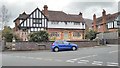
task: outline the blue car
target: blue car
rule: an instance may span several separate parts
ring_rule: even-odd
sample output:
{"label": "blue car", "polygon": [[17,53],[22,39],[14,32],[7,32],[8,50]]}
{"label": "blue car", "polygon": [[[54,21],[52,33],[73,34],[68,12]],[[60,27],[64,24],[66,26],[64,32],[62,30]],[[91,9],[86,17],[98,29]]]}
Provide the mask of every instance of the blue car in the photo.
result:
{"label": "blue car", "polygon": [[67,49],[72,50],[74,51],[78,49],[78,46],[75,44],[62,40],[58,40],[54,42],[51,46],[52,51],[57,52],[61,50],[69,50]]}

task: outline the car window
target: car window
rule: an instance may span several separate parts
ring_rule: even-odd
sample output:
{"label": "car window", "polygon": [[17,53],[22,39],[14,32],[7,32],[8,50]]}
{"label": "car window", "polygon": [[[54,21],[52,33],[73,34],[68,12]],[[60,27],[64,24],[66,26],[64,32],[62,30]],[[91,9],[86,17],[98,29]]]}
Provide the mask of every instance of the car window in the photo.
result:
{"label": "car window", "polygon": [[63,44],[63,41],[58,41],[57,40],[58,44]]}
{"label": "car window", "polygon": [[64,44],[68,45],[70,43],[68,42],[64,42]]}

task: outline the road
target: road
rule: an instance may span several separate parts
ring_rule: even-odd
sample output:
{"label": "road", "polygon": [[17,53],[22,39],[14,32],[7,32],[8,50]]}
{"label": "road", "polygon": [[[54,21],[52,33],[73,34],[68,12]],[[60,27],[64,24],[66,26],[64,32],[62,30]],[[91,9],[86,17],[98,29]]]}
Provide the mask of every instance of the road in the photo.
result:
{"label": "road", "polygon": [[116,45],[114,46],[108,46],[92,47],[80,48],[76,51],[64,51],[56,52],[52,52],[48,50],[34,51],[15,51],[3,52],[2,57],[2,65],[5,66],[118,66],[118,46]]}

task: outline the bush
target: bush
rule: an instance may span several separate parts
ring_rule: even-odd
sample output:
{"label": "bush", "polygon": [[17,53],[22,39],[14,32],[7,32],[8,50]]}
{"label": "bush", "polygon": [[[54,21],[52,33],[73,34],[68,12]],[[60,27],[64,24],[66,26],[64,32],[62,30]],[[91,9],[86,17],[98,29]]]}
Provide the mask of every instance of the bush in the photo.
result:
{"label": "bush", "polygon": [[9,26],[5,26],[3,30],[2,31],[2,37],[4,37],[6,42],[12,42],[13,34],[12,30]]}
{"label": "bush", "polygon": [[49,40],[49,34],[45,31],[38,31],[40,32],[35,32],[29,35],[29,41],[34,42],[45,42]]}
{"label": "bush", "polygon": [[90,30],[86,33],[85,38],[88,39],[92,40],[96,38],[97,33],[95,31],[91,30]]}

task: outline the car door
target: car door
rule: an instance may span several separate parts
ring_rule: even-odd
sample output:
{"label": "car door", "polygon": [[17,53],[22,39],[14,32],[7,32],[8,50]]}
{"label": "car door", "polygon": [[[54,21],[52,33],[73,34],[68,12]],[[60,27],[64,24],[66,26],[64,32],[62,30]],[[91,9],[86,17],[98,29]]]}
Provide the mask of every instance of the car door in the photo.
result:
{"label": "car door", "polygon": [[59,49],[64,49],[65,48],[64,43],[63,41],[59,41],[58,45]]}
{"label": "car door", "polygon": [[71,45],[69,44],[70,43],[65,41],[64,44],[64,48],[66,49],[70,49],[71,47]]}

